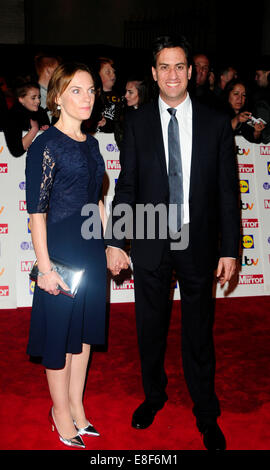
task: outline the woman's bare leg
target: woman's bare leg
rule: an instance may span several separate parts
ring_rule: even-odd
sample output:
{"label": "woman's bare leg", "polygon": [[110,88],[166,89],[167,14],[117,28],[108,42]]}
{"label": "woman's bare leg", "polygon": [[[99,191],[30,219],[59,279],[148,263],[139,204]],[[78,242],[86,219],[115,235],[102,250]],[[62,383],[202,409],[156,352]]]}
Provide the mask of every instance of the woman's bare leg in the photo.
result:
{"label": "woman's bare leg", "polygon": [[69,388],[69,401],[71,413],[72,416],[75,421],[78,428],[82,428],[87,426],[88,422],[85,415],[83,404],[83,394],[85,383],[86,374],[90,353],[90,345],[86,344],[83,344],[82,353],[78,354],[73,354],[71,361],[71,368]]}
{"label": "woman's bare leg", "polygon": [[46,369],[46,373],[50,392],[53,403],[53,415],[58,432],[64,439],[70,439],[76,435],[77,431],[74,425],[70,411],[69,396],[69,389],[71,369],[72,354],[66,354],[66,363],[64,368],[55,370],[53,369]]}

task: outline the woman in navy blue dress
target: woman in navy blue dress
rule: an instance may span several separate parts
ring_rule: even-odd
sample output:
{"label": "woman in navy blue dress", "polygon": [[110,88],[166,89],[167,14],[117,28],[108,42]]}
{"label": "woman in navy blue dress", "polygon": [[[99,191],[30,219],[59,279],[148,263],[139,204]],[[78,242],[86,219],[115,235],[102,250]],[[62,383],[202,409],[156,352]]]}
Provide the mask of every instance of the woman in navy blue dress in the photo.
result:
{"label": "woman in navy blue dress", "polygon": [[[28,151],[26,161],[26,186],[27,208],[30,215],[31,232],[38,264],[39,274],[33,300],[28,347],[27,352],[32,356],[41,356],[46,373],[53,406],[49,414],[52,428],[56,427],[61,441],[68,446],[85,447],[81,435],[100,435],[85,416],[82,397],[91,344],[103,344],[105,339],[106,271],[106,264],[104,244],[102,236],[94,238],[83,235],[82,224],[88,217],[80,215],[86,204],[92,203],[98,207],[98,223],[104,225],[104,207],[99,198],[105,169],[103,159],[100,153],[97,140],[90,135],[83,134],[81,130],[82,121],[89,118],[94,104],[95,92],[93,78],[88,68],[82,64],[62,64],[55,70],[48,87],[47,105],[52,114],[60,119],[34,141]],[[59,276],[52,268],[50,257],[76,267],[85,269],[83,280],[74,299],[60,293],[56,286],[67,287]]]}

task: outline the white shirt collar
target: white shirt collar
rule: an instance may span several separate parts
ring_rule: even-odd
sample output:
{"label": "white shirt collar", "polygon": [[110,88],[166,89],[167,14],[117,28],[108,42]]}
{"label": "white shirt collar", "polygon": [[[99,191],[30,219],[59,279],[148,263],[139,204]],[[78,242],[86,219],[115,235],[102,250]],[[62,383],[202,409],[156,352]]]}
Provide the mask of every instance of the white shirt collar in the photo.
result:
{"label": "white shirt collar", "polygon": [[[177,111],[181,109],[181,112],[189,111],[187,110],[189,109],[191,104],[191,100],[188,92],[187,95],[183,102],[182,101],[179,105],[175,106],[175,108]],[[158,99],[159,104],[159,108],[161,115],[166,112],[168,115],[167,109],[171,107],[166,103],[165,103],[163,99],[159,96],[159,101]]]}

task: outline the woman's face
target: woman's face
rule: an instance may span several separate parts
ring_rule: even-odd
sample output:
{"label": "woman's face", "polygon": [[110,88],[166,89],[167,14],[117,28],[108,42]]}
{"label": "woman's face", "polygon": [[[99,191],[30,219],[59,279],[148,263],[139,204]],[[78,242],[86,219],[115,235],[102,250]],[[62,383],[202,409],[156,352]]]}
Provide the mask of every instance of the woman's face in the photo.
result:
{"label": "woman's face", "polygon": [[28,90],[26,95],[23,97],[19,97],[18,99],[21,104],[30,111],[37,111],[39,107],[40,103],[40,90],[36,88],[32,88]]}
{"label": "woman's face", "polygon": [[115,71],[114,70],[110,63],[105,63],[104,65],[103,63],[99,72],[100,77],[102,82],[103,90],[106,91],[111,91],[115,83],[116,79]]}
{"label": "woman's face", "polygon": [[82,121],[88,119],[90,116],[94,105],[95,97],[95,91],[94,82],[91,76],[87,71],[77,71],[67,87],[63,93],[58,97],[56,101],[61,107],[61,117],[71,120],[77,120]]}
{"label": "woman's face", "polygon": [[127,103],[128,106],[137,106],[139,101],[139,97],[137,87],[136,89],[135,82],[130,81],[132,82],[127,82],[126,87],[126,91],[125,96]]}
{"label": "woman's face", "polygon": [[231,106],[237,114],[244,105],[246,100],[246,91],[245,87],[241,84],[236,84],[233,89],[229,94],[229,98],[228,100]]}

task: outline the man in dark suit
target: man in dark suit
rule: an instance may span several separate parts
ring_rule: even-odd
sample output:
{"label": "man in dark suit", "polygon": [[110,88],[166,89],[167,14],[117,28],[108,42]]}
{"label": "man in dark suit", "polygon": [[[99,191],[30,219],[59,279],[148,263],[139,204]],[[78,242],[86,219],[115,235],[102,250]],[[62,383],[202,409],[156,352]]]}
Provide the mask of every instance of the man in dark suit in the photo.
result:
{"label": "man in dark suit", "polygon": [[[226,440],[216,421],[221,412],[214,388],[215,360],[212,329],[214,316],[212,295],[213,273],[217,266],[217,276],[222,286],[229,280],[235,271],[238,253],[239,237],[238,186],[233,137],[229,118],[190,99],[187,89],[192,70],[189,46],[184,38],[172,38],[167,36],[157,39],[154,49],[152,73],[159,88],[159,99],[144,106],[127,117],[124,138],[120,154],[121,172],[116,186],[111,221],[114,228],[119,220],[115,210],[121,204],[127,204],[133,208],[134,217],[133,226],[137,224],[136,213],[137,206],[150,204],[155,208],[162,206],[169,210],[166,225],[167,238],[158,236],[158,213],[154,218],[154,237],[147,237],[147,228],[143,227],[145,237],[134,235],[131,244],[131,256],[133,264],[137,330],[145,400],[135,411],[132,418],[132,427],[143,429],[151,425],[157,412],[163,407],[167,399],[165,390],[167,381],[164,365],[164,360],[169,319],[169,298],[172,270],[176,272],[180,287],[182,320],[182,355],[185,378],[194,406],[193,411],[206,448],[210,450],[226,449]],[[108,268],[116,275],[128,266],[129,260],[124,250],[125,240],[119,237],[106,235]],[[177,216],[171,229],[171,208],[177,208]],[[179,244],[175,243],[176,231],[181,238]]]}

